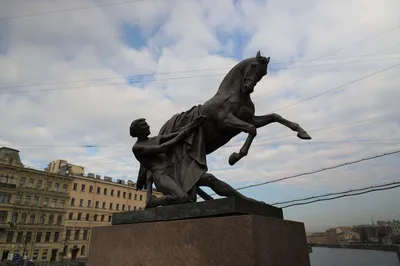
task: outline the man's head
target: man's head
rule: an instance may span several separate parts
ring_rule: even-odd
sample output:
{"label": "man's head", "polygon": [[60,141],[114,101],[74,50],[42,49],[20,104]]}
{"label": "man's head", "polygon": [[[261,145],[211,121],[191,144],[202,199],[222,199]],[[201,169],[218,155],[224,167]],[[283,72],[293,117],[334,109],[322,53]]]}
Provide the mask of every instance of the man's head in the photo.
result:
{"label": "man's head", "polygon": [[144,118],[139,118],[141,119],[137,119],[132,122],[130,128],[130,135],[133,137],[147,137],[150,133],[149,126]]}

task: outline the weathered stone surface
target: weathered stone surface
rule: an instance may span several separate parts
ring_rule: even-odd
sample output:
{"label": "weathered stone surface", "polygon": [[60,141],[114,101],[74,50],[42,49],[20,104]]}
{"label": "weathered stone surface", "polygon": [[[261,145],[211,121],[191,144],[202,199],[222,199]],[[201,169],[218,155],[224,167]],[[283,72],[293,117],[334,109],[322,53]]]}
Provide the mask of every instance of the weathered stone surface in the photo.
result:
{"label": "weathered stone surface", "polygon": [[180,204],[142,210],[136,211],[131,211],[118,213],[114,213],[112,217],[112,225],[130,224],[135,223],[150,222],[189,219],[221,216],[244,215],[250,214],[283,219],[282,209],[260,202],[251,201],[231,197],[233,198],[227,198],[201,202],[197,203]]}
{"label": "weathered stone surface", "polygon": [[273,218],[254,215],[233,216],[171,221],[130,224],[93,228],[88,261],[88,266],[110,265],[139,266],[158,266],[162,265],[185,266],[253,266],[309,266],[308,248],[306,238],[304,224],[302,223]]}

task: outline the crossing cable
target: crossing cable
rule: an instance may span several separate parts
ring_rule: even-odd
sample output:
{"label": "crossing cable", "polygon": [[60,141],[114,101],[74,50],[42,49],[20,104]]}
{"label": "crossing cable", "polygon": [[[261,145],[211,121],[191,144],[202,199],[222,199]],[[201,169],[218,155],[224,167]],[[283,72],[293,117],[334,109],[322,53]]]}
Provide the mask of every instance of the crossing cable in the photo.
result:
{"label": "crossing cable", "polygon": [[279,208],[287,208],[295,206],[304,205],[306,205],[318,202],[327,201],[333,200],[341,198],[353,196],[357,196],[370,193],[372,192],[383,191],[392,189],[400,187],[400,184],[399,184],[388,187],[380,188],[372,188],[366,191],[364,191],[356,193],[346,194],[329,198],[321,199],[317,199],[312,201],[301,203],[295,203],[281,207]]}
{"label": "crossing cable", "polygon": [[[164,75],[179,74],[199,72],[219,70],[227,70],[232,68],[233,66],[226,67],[212,68],[197,69],[185,70],[172,71],[168,72],[150,73],[146,73],[134,75],[109,77],[89,79],[76,80],[66,81],[56,81],[40,83],[34,83],[21,85],[0,86],[0,90],[18,88],[43,86],[63,84],[73,83],[90,82],[103,81],[107,80],[120,79],[131,79],[138,78],[159,76]],[[369,54],[332,58],[328,59],[342,59],[367,56],[382,55],[399,55],[400,51],[396,53],[389,53]],[[391,57],[387,58],[378,58],[359,61],[357,62],[361,63],[370,61],[391,60],[399,59],[399,57]],[[336,64],[340,64],[342,62],[335,62],[333,63],[329,63],[307,66],[310,67],[318,67],[332,65]],[[303,61],[293,61],[289,62],[271,62],[270,65],[281,64],[293,64],[299,62],[305,62]],[[292,66],[294,67],[269,68],[274,71],[285,69],[302,68],[299,66]],[[153,80],[143,81],[141,82],[152,82]],[[196,78],[196,75],[190,77]],[[351,62],[344,62],[347,63],[353,63]],[[151,70],[150,68],[145,70]],[[225,75],[223,74],[217,74],[220,75]]]}
{"label": "crossing cable", "polygon": [[333,196],[351,193],[367,190],[375,188],[380,188],[395,185],[400,184],[400,181],[396,181],[392,182],[378,185],[374,185],[366,187],[360,188],[352,189],[345,191],[330,193],[314,196],[302,198],[291,200],[279,202],[277,202],[270,205],[276,206],[274,205],[280,205],[290,203],[299,202],[307,200],[311,200],[313,199],[331,196]]}

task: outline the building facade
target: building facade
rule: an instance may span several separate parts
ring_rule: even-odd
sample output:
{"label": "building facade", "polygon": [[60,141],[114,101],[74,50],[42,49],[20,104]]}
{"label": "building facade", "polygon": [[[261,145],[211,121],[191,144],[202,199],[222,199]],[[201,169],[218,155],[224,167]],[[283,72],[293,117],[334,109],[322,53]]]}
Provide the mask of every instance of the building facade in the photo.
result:
{"label": "building facade", "polygon": [[318,232],[314,233],[311,233],[307,234],[307,243],[312,244],[328,244],[327,234],[324,232]]}
{"label": "building facade", "polygon": [[67,216],[67,204],[69,201],[69,190],[72,185],[72,177],[54,174],[23,167],[19,157],[19,151],[4,147],[0,149],[1,160],[0,161],[0,252],[1,260],[5,260],[15,253],[19,253],[35,260],[44,261],[54,261],[58,259],[62,247],[60,244],[63,237],[65,220]]}
{"label": "building facade", "polygon": [[[68,216],[65,225],[65,238],[64,247],[65,251],[69,250],[74,247],[79,248],[77,259],[83,259],[88,256],[90,241],[91,229],[94,227],[111,225],[112,213],[118,212],[139,210],[145,207],[146,191],[136,191],[135,184],[131,181],[126,182],[123,180],[118,180],[114,182],[111,177],[107,177],[101,178],[100,176],[90,173],[86,176],[73,176],[74,180],[69,192],[70,196],[70,200],[67,205]],[[155,192],[156,197],[161,194]]]}
{"label": "building facade", "polygon": [[50,162],[46,168],[43,170],[46,172],[55,173],[57,174],[68,175],[83,176],[84,174],[85,168],[81,166],[68,163],[66,160],[57,160]]}

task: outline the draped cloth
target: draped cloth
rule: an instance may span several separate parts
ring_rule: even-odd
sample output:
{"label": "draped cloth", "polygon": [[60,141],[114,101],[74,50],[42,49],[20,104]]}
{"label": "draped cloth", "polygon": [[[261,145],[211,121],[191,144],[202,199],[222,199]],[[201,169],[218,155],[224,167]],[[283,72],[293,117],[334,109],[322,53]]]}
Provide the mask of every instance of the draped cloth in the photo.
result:
{"label": "draped cloth", "polygon": [[[173,165],[165,172],[175,179],[185,192],[189,192],[192,188],[199,180],[202,175],[207,172],[206,149],[206,141],[202,127],[200,126],[185,140],[176,145],[172,150],[167,153]],[[187,125],[200,115],[201,104],[193,107],[189,110],[175,115],[166,122],[160,130],[159,135],[167,135],[178,131]],[[142,165],[140,167],[137,184],[137,189],[146,188],[147,185],[146,178],[149,173]]]}

